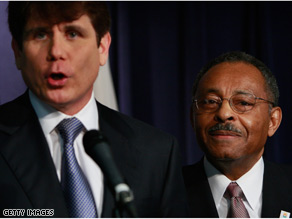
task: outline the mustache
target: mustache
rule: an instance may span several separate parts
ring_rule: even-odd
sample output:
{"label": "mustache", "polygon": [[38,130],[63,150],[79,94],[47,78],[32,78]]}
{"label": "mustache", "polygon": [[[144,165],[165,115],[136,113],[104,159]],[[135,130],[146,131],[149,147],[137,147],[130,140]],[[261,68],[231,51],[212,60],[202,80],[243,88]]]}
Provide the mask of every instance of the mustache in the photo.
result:
{"label": "mustache", "polygon": [[217,123],[217,124],[211,127],[208,131],[209,133],[212,132],[220,130],[229,131],[241,134],[242,133],[240,129],[236,128],[233,124],[229,123],[225,124]]}

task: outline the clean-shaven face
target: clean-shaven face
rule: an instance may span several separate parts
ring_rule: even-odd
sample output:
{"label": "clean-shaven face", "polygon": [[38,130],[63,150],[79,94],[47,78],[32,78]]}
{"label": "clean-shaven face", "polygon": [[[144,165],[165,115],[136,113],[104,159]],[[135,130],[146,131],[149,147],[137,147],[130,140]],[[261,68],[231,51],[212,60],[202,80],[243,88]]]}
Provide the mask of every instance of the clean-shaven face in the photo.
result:
{"label": "clean-shaven face", "polygon": [[[91,96],[94,82],[98,74],[99,66],[105,64],[107,57],[108,45],[104,45],[103,39],[99,48],[97,44],[97,38],[95,30],[88,15],[82,15],[79,19],[69,22],[60,23],[50,26],[45,22],[34,19],[29,19],[25,28],[22,51],[14,44],[14,50],[17,64],[21,71],[25,82],[31,91],[42,100],[58,110],[71,114],[78,112],[87,103]],[[108,32],[105,37],[110,38]]]}

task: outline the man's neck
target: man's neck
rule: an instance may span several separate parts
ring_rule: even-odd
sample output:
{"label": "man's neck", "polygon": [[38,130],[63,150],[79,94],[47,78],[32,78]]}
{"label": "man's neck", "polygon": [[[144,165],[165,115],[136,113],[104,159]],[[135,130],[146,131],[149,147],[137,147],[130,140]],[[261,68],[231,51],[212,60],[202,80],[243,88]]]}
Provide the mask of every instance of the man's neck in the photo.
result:
{"label": "man's neck", "polygon": [[252,157],[248,158],[232,159],[234,160],[228,159],[220,159],[214,160],[216,159],[211,159],[207,157],[208,161],[217,169],[228,178],[233,181],[237,180],[238,179],[250,170],[258,161],[261,157],[260,155],[258,158]]}

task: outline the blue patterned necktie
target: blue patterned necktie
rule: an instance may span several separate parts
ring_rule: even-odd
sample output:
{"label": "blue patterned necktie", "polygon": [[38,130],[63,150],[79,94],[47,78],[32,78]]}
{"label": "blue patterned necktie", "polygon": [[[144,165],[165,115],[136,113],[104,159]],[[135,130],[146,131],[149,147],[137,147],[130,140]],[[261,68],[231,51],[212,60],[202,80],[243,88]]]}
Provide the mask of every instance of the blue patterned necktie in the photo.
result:
{"label": "blue patterned necktie", "polygon": [[83,129],[83,125],[77,118],[73,117],[74,118],[66,119],[62,120],[57,126],[57,128],[64,141],[64,151],[62,159],[61,183],[67,204],[69,212],[69,217],[86,218],[92,218],[98,216],[94,200],[93,195],[88,182],[77,161],[74,150],[73,145],[74,140]]}

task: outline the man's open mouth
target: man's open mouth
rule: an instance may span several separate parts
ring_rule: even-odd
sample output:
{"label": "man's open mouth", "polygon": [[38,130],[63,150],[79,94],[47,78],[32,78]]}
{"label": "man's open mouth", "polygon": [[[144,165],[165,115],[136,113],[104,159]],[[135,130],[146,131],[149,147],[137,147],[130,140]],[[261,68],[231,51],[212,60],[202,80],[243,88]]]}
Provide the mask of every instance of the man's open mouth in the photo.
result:
{"label": "man's open mouth", "polygon": [[64,74],[60,73],[54,73],[49,76],[54,80],[60,80],[66,77]]}

